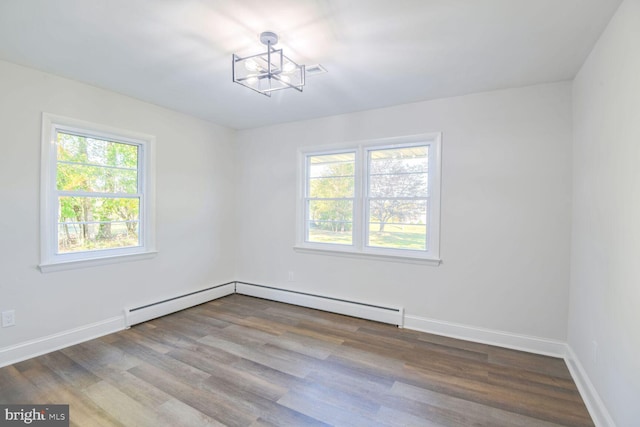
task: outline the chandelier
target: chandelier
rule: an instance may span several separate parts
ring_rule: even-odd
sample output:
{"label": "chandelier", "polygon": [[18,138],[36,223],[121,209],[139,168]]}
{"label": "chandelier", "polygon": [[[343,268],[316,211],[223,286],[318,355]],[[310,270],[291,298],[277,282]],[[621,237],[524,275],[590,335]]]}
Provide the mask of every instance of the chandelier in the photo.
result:
{"label": "chandelier", "polygon": [[242,58],[235,54],[232,55],[233,82],[240,84],[262,94],[270,97],[272,92],[284,89],[293,89],[302,92],[305,81],[305,65],[299,65],[283,54],[283,50],[274,48],[278,41],[278,35],[273,32],[264,32],[260,34],[260,42],[267,46],[267,51]]}

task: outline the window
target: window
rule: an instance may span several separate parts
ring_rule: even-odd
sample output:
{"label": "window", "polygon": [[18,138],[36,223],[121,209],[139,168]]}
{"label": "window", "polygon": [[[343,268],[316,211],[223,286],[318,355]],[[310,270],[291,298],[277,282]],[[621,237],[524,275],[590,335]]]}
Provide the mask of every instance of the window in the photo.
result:
{"label": "window", "polygon": [[306,150],[300,153],[301,160],[300,199],[298,214],[298,241],[296,247],[301,250],[317,250],[361,256],[379,256],[439,262],[440,144],[440,134],[431,134],[360,143],[328,150]]}
{"label": "window", "polygon": [[125,256],[138,256],[153,254],[153,210],[152,137],[56,116],[43,114],[42,174],[42,202],[41,223],[42,261],[40,267],[42,271],[60,269],[89,262],[98,263],[110,262]]}

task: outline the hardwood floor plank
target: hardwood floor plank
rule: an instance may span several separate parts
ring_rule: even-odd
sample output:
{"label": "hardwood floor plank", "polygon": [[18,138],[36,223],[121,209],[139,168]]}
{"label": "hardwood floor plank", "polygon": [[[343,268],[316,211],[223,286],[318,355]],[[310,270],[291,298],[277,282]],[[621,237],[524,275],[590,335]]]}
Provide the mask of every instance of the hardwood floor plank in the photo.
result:
{"label": "hardwood floor plank", "polygon": [[427,419],[421,416],[416,416],[406,412],[397,410],[383,406],[380,409],[376,415],[377,420],[387,425],[395,427],[420,426],[421,427],[446,427],[446,426]]}
{"label": "hardwood floor plank", "polygon": [[13,365],[0,369],[0,403],[9,404],[17,404],[34,401],[47,402],[47,396],[30,383],[24,375]]}
{"label": "hardwood floor plank", "polygon": [[83,389],[100,381],[100,378],[74,361],[63,353],[62,351],[57,351],[38,357],[39,361],[62,379],[66,384],[71,384],[76,388]]}
{"label": "hardwood floor plank", "polygon": [[244,346],[219,337],[211,336],[207,336],[199,340],[203,343],[221,349],[239,357],[267,366],[291,375],[303,378],[310,372],[310,368],[304,366],[299,364],[293,364],[289,361],[282,358],[268,356],[263,353],[260,345],[248,346]]}
{"label": "hardwood floor plank", "polygon": [[533,373],[529,371],[515,368],[497,367],[490,367],[488,381],[491,384],[507,388],[536,393],[574,402],[581,404],[582,400],[572,380]]}
{"label": "hardwood floor plank", "polygon": [[305,380],[305,379],[253,361],[246,359],[241,359],[233,364],[234,368],[244,371],[260,379],[260,381],[265,381],[287,390],[298,384],[302,384]]}
{"label": "hardwood floor plank", "polygon": [[202,387],[202,383],[197,385],[193,385],[181,377],[176,377],[172,372],[163,370],[149,364],[144,364],[129,370],[132,374],[172,396],[178,400],[219,422],[227,426],[245,426],[255,421],[256,417],[237,408],[235,404],[224,394],[218,394],[212,393]]}
{"label": "hardwood floor plank", "polygon": [[95,373],[95,368],[110,366],[112,369],[124,371],[140,364],[142,360],[125,352],[111,344],[105,343],[98,339],[83,343],[63,349],[60,352],[76,363],[80,363],[88,372]]}
{"label": "hardwood floor plank", "polygon": [[183,350],[176,350],[170,353],[170,356],[210,373],[210,377],[205,381],[227,384],[229,388],[238,387],[242,389],[247,390],[256,395],[275,401],[286,392],[286,388],[265,380],[244,370],[236,368],[234,365],[212,365],[207,357],[194,352]]}
{"label": "hardwood floor plank", "polygon": [[23,372],[25,378],[38,389],[40,396],[38,400],[25,400],[18,403],[61,404],[69,404],[70,417],[76,425],[97,426],[118,426],[122,424],[112,417],[90,399],[86,395],[82,389],[76,388],[71,384],[67,384],[58,376],[48,368],[39,362],[40,358],[30,359],[30,367]]}
{"label": "hardwood floor plank", "polygon": [[321,421],[330,425],[339,426],[368,427],[385,425],[376,421],[375,414],[364,414],[357,413],[350,408],[336,405],[335,401],[331,402],[323,400],[325,395],[314,393],[310,390],[306,392],[290,391],[277,401],[278,403],[310,417]]}
{"label": "hardwood floor plank", "polygon": [[301,335],[291,332],[286,332],[280,336],[278,340],[271,340],[270,343],[275,344],[283,349],[292,351],[318,359],[324,360],[330,356],[337,348],[340,344],[327,342],[322,340],[311,337]]}
{"label": "hardwood floor plank", "polygon": [[567,368],[563,360],[549,356],[539,355],[508,349],[491,346],[488,351],[489,362],[495,365],[520,368],[525,367],[529,371],[536,372],[560,378],[571,379],[570,373]]}
{"label": "hardwood floor plank", "polygon": [[214,363],[226,364],[231,363],[237,359],[237,357],[227,352],[211,346],[206,345],[201,342],[185,336],[172,332],[170,328],[166,329],[153,328],[143,332],[149,339],[158,343],[164,348],[163,355],[175,349],[182,349],[196,352],[204,354]]}
{"label": "hardwood floor plank", "polygon": [[485,362],[489,359],[484,347],[482,351],[462,348],[458,346],[430,342],[420,339],[422,334],[413,336],[414,331],[402,330],[402,335],[398,334],[398,328],[388,325],[383,325],[389,327],[383,328],[379,327],[374,329],[370,326],[357,328],[359,333],[364,339],[368,338],[372,341],[379,342],[377,337],[381,335],[387,338],[386,342],[392,347],[398,341],[411,344],[411,351],[415,353],[421,353],[421,351],[430,351],[445,355],[449,355]]}
{"label": "hardwood floor plank", "polygon": [[[172,349],[172,347],[163,343],[160,341],[153,338],[153,332],[157,328],[138,328],[134,327],[124,331],[122,331],[124,335],[128,336],[135,341],[140,344],[147,347],[151,350],[158,353],[162,354],[166,353]],[[107,341],[101,340],[108,344],[113,344],[116,340]]]}
{"label": "hardwood floor plank", "polygon": [[127,370],[144,362],[140,361],[132,365],[115,365],[110,363],[104,364],[98,363],[98,359],[94,359],[90,353],[86,353],[82,351],[84,344],[61,350],[68,356],[106,382],[118,388],[124,393],[135,400],[146,406],[153,407],[159,406],[171,399],[171,396],[153,387],[127,372]]}
{"label": "hardwood floor plank", "polygon": [[240,345],[259,345],[276,340],[282,335],[279,333],[267,332],[242,325],[232,324],[217,333],[214,336],[225,338]]}
{"label": "hardwood floor plank", "polygon": [[158,413],[163,419],[167,420],[169,425],[184,427],[223,427],[224,424],[206,415],[192,407],[177,399],[172,398],[158,406]]}
{"label": "hardwood floor plank", "polygon": [[227,322],[221,321],[210,316],[206,309],[207,305],[203,303],[203,305],[190,308],[174,314],[177,319],[187,319],[198,324],[205,325],[210,328],[212,327],[220,329],[227,327],[230,324]]}
{"label": "hardwood floor plank", "polygon": [[[393,393],[404,398],[429,404],[456,413],[463,414],[466,418],[463,423],[461,420],[449,419],[442,417],[439,421],[446,425],[451,425],[454,421],[460,425],[482,425],[498,427],[514,427],[519,426],[526,427],[530,426],[551,427],[557,427],[559,424],[551,423],[484,405],[467,400],[457,398],[444,394],[398,382],[392,388]],[[399,405],[394,405],[397,410]]]}
{"label": "hardwood floor plank", "polygon": [[173,372],[192,383],[198,383],[209,377],[207,373],[194,367],[171,358],[154,352],[123,335],[121,339],[111,344],[118,348],[142,360],[147,363],[152,364],[167,372]]}
{"label": "hardwood floor plank", "polygon": [[475,380],[447,375],[420,367],[408,366],[408,370],[412,373],[404,380],[413,385],[479,403],[513,412],[520,413],[528,416],[569,426],[579,426],[592,425],[585,408],[581,405],[574,405],[570,402],[552,397],[502,387]]}
{"label": "hardwood floor plank", "polygon": [[222,380],[212,377],[204,383],[204,388],[209,391],[215,394],[224,394],[238,409],[244,413],[253,415],[257,420],[261,419],[266,422],[284,426],[311,425],[318,425],[319,421],[300,412],[277,403],[277,399],[270,399],[256,393],[250,388],[238,382],[230,381],[226,379]]}
{"label": "hardwood floor plank", "polygon": [[125,426],[134,426],[138,425],[147,426],[170,426],[165,419],[159,416],[155,408],[145,406],[134,400],[114,386],[104,381],[101,381],[86,388],[85,392],[94,403]]}

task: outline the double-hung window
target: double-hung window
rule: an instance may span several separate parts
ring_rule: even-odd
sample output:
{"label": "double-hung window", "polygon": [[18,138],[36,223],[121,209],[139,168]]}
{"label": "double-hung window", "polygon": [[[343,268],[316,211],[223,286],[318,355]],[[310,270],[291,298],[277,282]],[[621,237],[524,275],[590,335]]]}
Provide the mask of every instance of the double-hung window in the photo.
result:
{"label": "double-hung window", "polygon": [[98,263],[111,262],[126,256],[147,256],[153,253],[153,210],[152,137],[57,116],[43,114],[41,244],[42,261],[40,267],[44,271],[65,268],[75,265],[84,265],[88,262]]}
{"label": "double-hung window", "polygon": [[330,149],[313,149],[301,151],[300,202],[298,212],[298,235],[297,248],[369,256],[378,256],[439,262],[440,182],[440,134],[429,134],[358,143]]}

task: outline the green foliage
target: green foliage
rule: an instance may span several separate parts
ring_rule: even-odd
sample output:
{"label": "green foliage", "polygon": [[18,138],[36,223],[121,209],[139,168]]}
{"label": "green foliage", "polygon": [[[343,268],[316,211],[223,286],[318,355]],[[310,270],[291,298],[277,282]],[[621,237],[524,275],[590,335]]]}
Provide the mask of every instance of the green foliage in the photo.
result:
{"label": "green foliage", "polygon": [[[56,185],[59,191],[82,192],[87,195],[59,197],[59,221],[58,239],[60,252],[67,252],[105,248],[133,246],[138,244],[139,199],[136,195],[138,191],[137,171],[138,159],[138,146],[97,139],[65,133],[57,132],[57,168]],[[122,194],[124,197],[100,197],[108,194]]]}
{"label": "green foliage", "polygon": [[[350,161],[316,166],[312,172],[309,184],[309,194],[311,198],[326,199],[336,199],[353,197],[354,189],[354,163]],[[344,200],[312,200],[309,207],[310,219],[310,227],[335,232],[350,232],[352,228],[353,208],[353,201],[348,199]]]}

